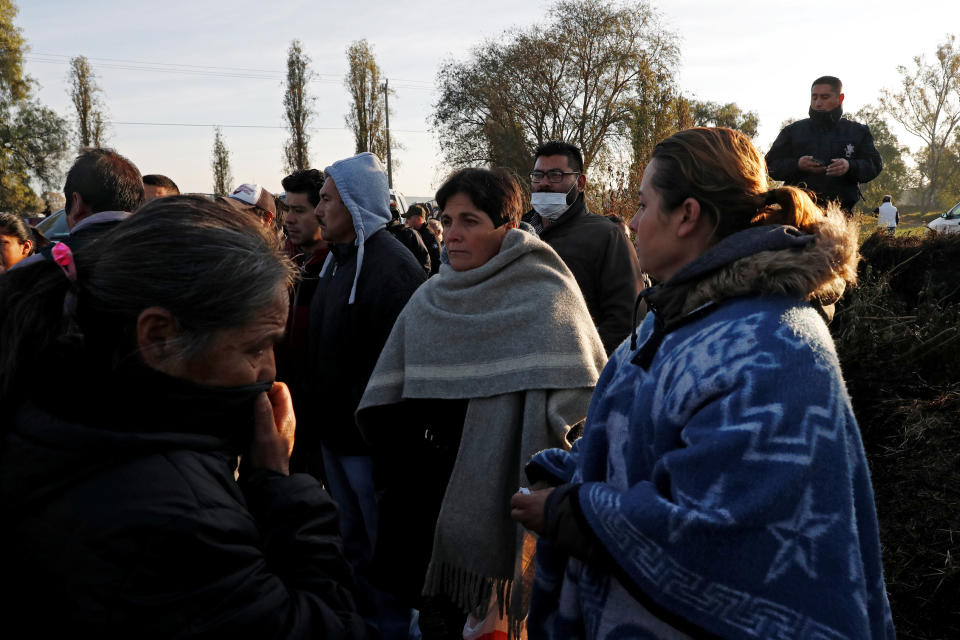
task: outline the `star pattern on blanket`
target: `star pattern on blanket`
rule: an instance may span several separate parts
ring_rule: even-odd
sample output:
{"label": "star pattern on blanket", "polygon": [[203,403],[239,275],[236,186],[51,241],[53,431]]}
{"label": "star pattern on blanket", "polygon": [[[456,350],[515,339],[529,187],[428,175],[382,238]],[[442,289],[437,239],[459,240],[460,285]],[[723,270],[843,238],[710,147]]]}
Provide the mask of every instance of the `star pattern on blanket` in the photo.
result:
{"label": "star pattern on blanket", "polygon": [[720,476],[706,491],[703,497],[698,499],[680,490],[676,491],[678,505],[673,507],[669,519],[669,541],[674,544],[680,537],[685,529],[697,522],[732,526],[737,523],[728,510],[719,506],[727,502],[724,496],[724,476]]}
{"label": "star pattern on blanket", "polygon": [[795,564],[813,579],[817,579],[817,564],[816,551],[817,541],[838,518],[837,514],[817,513],[813,510],[813,488],[808,486],[793,515],[789,519],[769,524],[767,529],[779,541],[779,548],[768,571],[765,582],[770,582],[784,575],[791,566]]}

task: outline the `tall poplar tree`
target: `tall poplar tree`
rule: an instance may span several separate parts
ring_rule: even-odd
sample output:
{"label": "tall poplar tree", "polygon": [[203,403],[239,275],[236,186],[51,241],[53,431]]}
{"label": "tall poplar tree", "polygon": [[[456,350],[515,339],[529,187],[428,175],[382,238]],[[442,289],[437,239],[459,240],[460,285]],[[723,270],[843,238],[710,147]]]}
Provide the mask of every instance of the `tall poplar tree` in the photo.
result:
{"label": "tall poplar tree", "polygon": [[346,124],[352,130],[355,140],[355,153],[370,152],[385,160],[387,154],[387,149],[383,87],[384,77],[374,57],[372,48],[366,40],[359,40],[351,44],[346,51],[349,69],[344,81],[351,98]]}
{"label": "tall poplar tree", "polygon": [[231,174],[230,165],[229,152],[224,142],[221,128],[216,126],[212,155],[213,187],[213,194],[220,196],[226,196],[231,190],[231,186],[233,179]]}
{"label": "tall poplar tree", "polygon": [[82,147],[101,147],[106,139],[104,108],[102,100],[102,91],[96,81],[96,75],[86,56],[78,56],[70,59],[69,83],[68,92],[76,112],[78,145]]}
{"label": "tall poplar tree", "polygon": [[284,148],[284,157],[285,167],[288,172],[310,168],[308,144],[309,144],[308,123],[314,114],[312,107],[315,98],[308,95],[308,85],[314,76],[314,72],[309,67],[311,60],[303,51],[301,43],[297,40],[293,40],[288,51],[287,68],[287,76],[283,103],[289,136]]}

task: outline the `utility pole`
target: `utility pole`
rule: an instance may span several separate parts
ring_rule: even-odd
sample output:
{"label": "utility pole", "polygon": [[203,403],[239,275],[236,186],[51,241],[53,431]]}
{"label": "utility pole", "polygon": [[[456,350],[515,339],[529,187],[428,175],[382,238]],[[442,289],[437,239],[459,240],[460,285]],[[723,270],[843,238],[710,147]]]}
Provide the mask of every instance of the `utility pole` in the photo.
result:
{"label": "utility pole", "polygon": [[392,177],[392,164],[390,138],[389,115],[389,101],[388,78],[382,85],[385,101],[385,114],[386,136],[387,160],[388,185],[391,189],[393,188]]}

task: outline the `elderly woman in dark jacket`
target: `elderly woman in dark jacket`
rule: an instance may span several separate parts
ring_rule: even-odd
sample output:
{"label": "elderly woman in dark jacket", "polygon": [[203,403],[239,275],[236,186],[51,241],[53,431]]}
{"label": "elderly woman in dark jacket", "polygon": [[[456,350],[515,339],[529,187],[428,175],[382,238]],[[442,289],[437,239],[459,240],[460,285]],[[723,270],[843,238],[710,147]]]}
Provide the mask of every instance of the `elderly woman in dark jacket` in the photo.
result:
{"label": "elderly woman in dark jacket", "polygon": [[[312,476],[287,474],[295,426],[288,390],[274,380],[273,346],[285,328],[291,267],[255,219],[196,198],[168,198],[149,204],[94,245],[74,256],[62,244],[54,248],[53,258],[6,274],[0,283],[0,501],[3,511],[4,579],[9,587],[3,604],[5,630],[25,630],[35,637],[162,637],[355,638],[367,635],[351,596],[352,574],[342,555],[334,505]],[[51,383],[42,393],[30,391],[33,382],[42,377]]]}

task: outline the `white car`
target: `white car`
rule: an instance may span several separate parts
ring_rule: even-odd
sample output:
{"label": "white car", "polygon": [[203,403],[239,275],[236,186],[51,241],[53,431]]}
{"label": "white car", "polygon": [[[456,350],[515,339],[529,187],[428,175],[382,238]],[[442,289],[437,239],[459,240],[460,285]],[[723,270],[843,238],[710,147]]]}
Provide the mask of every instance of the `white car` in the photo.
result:
{"label": "white car", "polygon": [[390,189],[390,197],[391,203],[396,205],[401,216],[405,216],[407,209],[407,203],[403,194],[394,189]]}
{"label": "white car", "polygon": [[950,209],[933,220],[927,225],[927,229],[932,232],[945,233],[956,233],[960,232],[960,203],[958,203]]}

